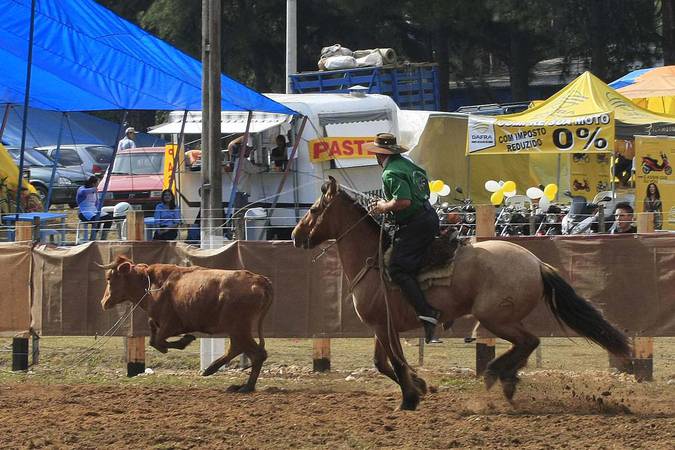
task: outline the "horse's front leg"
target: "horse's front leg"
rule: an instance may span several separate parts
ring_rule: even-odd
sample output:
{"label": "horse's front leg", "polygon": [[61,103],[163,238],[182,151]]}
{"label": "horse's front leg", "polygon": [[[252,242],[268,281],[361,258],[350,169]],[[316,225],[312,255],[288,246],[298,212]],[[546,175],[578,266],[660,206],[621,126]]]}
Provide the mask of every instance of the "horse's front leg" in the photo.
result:
{"label": "horse's front leg", "polygon": [[387,354],[379,339],[376,336],[375,340],[374,361],[375,368],[382,374],[385,375],[398,384],[399,382],[394,371],[389,363],[388,359]]}
{"label": "horse's front leg", "polygon": [[[396,345],[390,345],[392,339],[399,339],[398,332],[393,330],[388,334],[387,327],[383,327],[376,329],[376,337],[381,344],[393,368],[397,380],[402,392],[402,401],[399,408],[401,410],[415,410],[419,404],[421,393],[413,380],[412,372],[405,359],[403,353],[396,350]],[[391,339],[388,337],[391,333]]]}

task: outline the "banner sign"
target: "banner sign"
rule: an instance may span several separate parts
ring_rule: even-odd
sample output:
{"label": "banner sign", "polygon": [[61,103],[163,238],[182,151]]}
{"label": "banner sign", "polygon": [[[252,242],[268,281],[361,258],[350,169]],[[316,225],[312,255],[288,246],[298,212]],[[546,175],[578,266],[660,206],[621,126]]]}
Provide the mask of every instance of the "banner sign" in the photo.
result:
{"label": "banner sign", "polygon": [[[175,155],[177,148],[177,144],[166,144],[165,148],[165,152],[163,174],[163,190],[168,189],[172,175]],[[174,194],[176,193],[176,184],[175,179],[171,185],[171,189]]]}
{"label": "banner sign", "polygon": [[373,137],[328,137],[324,138],[316,139],[308,141],[309,154],[311,162],[316,162],[327,161],[335,159],[364,158],[373,157],[373,154],[367,152],[362,148],[365,143],[373,141]]}
{"label": "banner sign", "polygon": [[675,160],[675,138],[662,136],[635,136],[635,200],[636,212],[655,212],[655,230],[675,230],[675,177],[670,161]]}
{"label": "banner sign", "polygon": [[615,124],[613,112],[538,121],[527,121],[519,122],[511,120],[503,120],[496,117],[469,115],[466,154],[471,155],[477,154],[540,153],[562,153],[611,152],[615,136]]}
{"label": "banner sign", "polygon": [[589,202],[599,193],[605,191],[611,191],[610,162],[612,155],[607,153],[575,153],[570,156],[570,191],[575,196],[579,195],[585,197]]}

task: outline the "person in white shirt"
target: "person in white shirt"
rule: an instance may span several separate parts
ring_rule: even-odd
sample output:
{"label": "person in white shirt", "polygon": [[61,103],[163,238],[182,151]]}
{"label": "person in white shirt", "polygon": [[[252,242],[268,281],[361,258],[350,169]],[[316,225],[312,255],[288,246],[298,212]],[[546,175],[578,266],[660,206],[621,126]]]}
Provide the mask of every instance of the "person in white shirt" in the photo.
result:
{"label": "person in white shirt", "polygon": [[125,131],[125,137],[119,141],[117,151],[136,148],[135,140],[135,129],[132,127],[128,127]]}
{"label": "person in white shirt", "polygon": [[78,216],[81,221],[86,222],[92,222],[91,240],[96,240],[97,224],[103,223],[102,239],[106,239],[108,231],[112,224],[113,215],[109,213],[102,214],[98,211],[97,204],[97,190],[98,178],[92,175],[87,180],[84,185],[79,187],[76,196],[76,200],[79,210]]}

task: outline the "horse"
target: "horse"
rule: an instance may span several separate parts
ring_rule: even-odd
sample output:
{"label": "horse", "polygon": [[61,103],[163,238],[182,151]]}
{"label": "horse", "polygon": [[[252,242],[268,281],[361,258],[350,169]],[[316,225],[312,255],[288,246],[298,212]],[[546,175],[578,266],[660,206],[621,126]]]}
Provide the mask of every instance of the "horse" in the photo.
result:
{"label": "horse", "polygon": [[[620,357],[628,358],[630,350],[627,337],[609,323],[598,309],[577,294],[556,269],[540,260],[526,249],[513,243],[495,240],[460,246],[455,255],[449,286],[439,284],[426,289],[428,302],[442,313],[439,323],[447,323],[462,316],[471,315],[486,329],[496,336],[510,342],[513,347],[489,362],[484,374],[485,386],[489,390],[499,379],[505,398],[511,403],[519,380],[516,372],[526,365],[529,356],[539,344],[539,338],[528,331],[522,322],[543,299],[556,320]],[[333,177],[322,185],[321,194],[293,230],[292,239],[296,248],[312,249],[329,240],[334,239],[343,269],[349,283],[355,308],[360,320],[373,329],[376,337],[374,363],[379,372],[398,383],[402,393],[400,410],[415,410],[427,389],[426,382],[406,363],[398,333],[421,327],[416,314],[399,289],[384,287],[377,261],[380,250],[381,226],[369,215],[368,211],[341,188]]]}

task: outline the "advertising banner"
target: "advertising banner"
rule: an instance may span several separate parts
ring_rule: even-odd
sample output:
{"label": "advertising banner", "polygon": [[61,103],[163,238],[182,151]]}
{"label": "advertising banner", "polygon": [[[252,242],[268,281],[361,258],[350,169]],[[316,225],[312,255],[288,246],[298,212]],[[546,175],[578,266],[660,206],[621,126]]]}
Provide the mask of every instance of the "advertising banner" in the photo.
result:
{"label": "advertising banner", "polygon": [[599,192],[607,191],[611,191],[610,166],[611,154],[607,153],[598,153],[594,154],[584,153],[575,153],[570,156],[570,190],[573,195],[580,195],[586,198],[587,201],[591,201]]}
{"label": "advertising banner", "polygon": [[670,162],[675,158],[675,137],[655,136],[635,136],[635,177],[636,185],[635,196],[636,212],[655,212],[655,230],[675,230],[675,176]]}
{"label": "advertising banner", "polygon": [[615,136],[614,112],[606,112],[579,116],[547,119],[539,121],[533,120],[518,121],[501,119],[496,117],[469,115],[466,155],[480,154],[539,153],[586,153],[611,152]]}
{"label": "advertising banner", "polygon": [[313,163],[338,159],[365,158],[374,156],[363,149],[363,144],[374,141],[372,136],[370,137],[328,137],[310,140],[308,146],[310,159]]}
{"label": "advertising banner", "polygon": [[[16,212],[16,195],[18,183],[18,167],[4,146],[0,143],[0,213]],[[27,182],[22,183],[24,189],[21,195],[21,210],[24,212],[31,212],[42,211],[44,207],[37,191],[31,184]]]}
{"label": "advertising banner", "polygon": [[[165,147],[165,152],[163,174],[163,190],[169,188],[170,182],[172,175],[174,164],[175,153],[178,149],[176,144],[167,144]],[[175,195],[176,189],[176,184],[175,179],[171,185],[171,190]],[[176,161],[180,163],[181,159],[180,158]]]}

